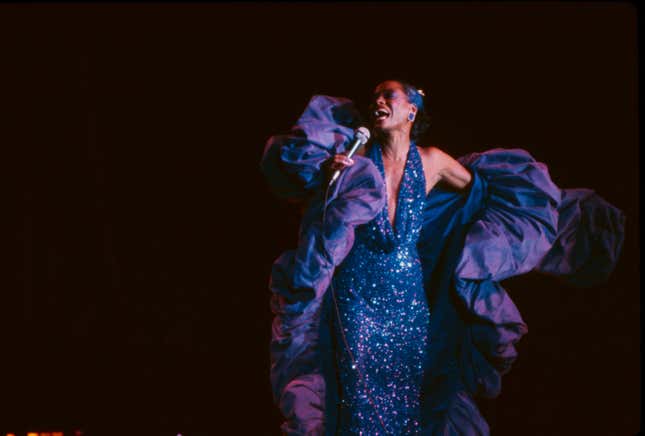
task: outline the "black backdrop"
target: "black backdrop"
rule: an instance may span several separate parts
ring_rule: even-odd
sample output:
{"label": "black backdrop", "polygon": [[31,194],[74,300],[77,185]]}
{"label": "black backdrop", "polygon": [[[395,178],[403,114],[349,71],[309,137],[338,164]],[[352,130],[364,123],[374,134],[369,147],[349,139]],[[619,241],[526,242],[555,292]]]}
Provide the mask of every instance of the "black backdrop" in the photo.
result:
{"label": "black backdrop", "polygon": [[520,356],[498,399],[481,403],[494,435],[632,435],[640,423],[638,160],[636,11],[625,4],[422,4],[270,4],[0,5],[6,172],[10,174],[8,203],[11,257],[3,293],[1,430],[81,428],[89,434],[256,434],[277,435],[280,418],[272,404],[268,382],[269,298],[267,283],[272,260],[296,243],[297,215],[269,194],[257,166],[267,137],[290,128],[314,93],[345,96],[363,103],[377,82],[392,76],[410,79],[428,91],[432,127],[426,139],[455,156],[494,147],[522,147],[547,164],[558,186],[591,188],[627,213],[627,235],[621,261],[607,284],[579,290],[533,273],[504,282],[531,330],[519,345]]}

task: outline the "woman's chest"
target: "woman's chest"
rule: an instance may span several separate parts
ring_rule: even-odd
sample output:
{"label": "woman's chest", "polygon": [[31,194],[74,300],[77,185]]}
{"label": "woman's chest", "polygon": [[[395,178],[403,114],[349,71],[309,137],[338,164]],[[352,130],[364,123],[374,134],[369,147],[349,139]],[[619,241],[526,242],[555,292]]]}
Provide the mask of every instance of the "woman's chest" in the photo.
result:
{"label": "woman's chest", "polygon": [[393,227],[396,227],[396,215],[399,202],[399,197],[405,171],[405,162],[388,162],[385,158],[383,162],[384,172],[384,177],[386,192],[388,218]]}

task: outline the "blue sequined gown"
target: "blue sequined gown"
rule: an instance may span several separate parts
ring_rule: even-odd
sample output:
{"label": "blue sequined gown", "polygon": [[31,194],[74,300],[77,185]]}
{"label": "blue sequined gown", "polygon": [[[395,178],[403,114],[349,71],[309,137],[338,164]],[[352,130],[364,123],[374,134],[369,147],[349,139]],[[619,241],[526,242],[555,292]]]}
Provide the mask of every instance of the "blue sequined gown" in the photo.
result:
{"label": "blue sequined gown", "polygon": [[[337,362],[342,390],[341,394],[339,434],[366,435],[401,435],[418,433],[420,423],[419,399],[427,344],[430,313],[423,285],[422,266],[417,250],[417,243],[421,228],[425,197],[425,181],[421,159],[415,146],[411,144],[402,178],[393,227],[388,218],[387,206],[370,222],[357,227],[355,242],[349,254],[337,270],[333,282],[341,323],[335,322],[335,332],[337,343]],[[384,170],[380,145],[374,144],[366,153],[384,176]]]}

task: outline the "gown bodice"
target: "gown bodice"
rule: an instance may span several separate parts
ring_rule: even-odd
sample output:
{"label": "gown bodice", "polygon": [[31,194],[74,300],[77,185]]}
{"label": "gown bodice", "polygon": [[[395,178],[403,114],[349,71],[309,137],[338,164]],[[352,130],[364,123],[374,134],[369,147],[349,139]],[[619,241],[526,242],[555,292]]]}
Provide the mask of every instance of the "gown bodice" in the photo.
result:
{"label": "gown bodice", "polygon": [[[417,243],[421,229],[425,199],[425,179],[420,155],[415,145],[411,144],[408,153],[405,167],[400,184],[395,214],[394,223],[390,223],[388,206],[386,201],[385,206],[377,216],[370,222],[357,227],[356,231],[357,239],[362,241],[374,250],[381,250],[388,252],[399,246],[413,247]],[[381,145],[373,144],[365,155],[374,162],[384,180],[385,176]]]}

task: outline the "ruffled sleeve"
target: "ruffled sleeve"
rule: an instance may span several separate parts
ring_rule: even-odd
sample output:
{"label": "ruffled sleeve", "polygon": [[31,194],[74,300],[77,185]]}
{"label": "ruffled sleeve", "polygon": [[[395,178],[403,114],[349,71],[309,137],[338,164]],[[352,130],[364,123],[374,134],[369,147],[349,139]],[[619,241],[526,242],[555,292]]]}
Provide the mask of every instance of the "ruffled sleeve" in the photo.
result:
{"label": "ruffled sleeve", "polygon": [[273,136],[267,141],[260,165],[267,181],[273,192],[281,198],[302,199],[314,191],[321,185],[321,164],[335,154],[344,152],[354,135],[354,131],[358,124],[360,116],[352,101],[345,98],[320,95],[315,95],[311,99],[303,113],[289,133]]}
{"label": "ruffled sleeve", "polygon": [[460,158],[460,162],[485,181],[486,191],[480,210],[474,216],[465,236],[463,250],[458,259],[454,275],[454,289],[463,309],[467,313],[466,337],[461,357],[464,383],[472,394],[487,397],[496,397],[501,389],[501,378],[510,368],[517,356],[515,345],[528,330],[516,306],[498,281],[533,270],[549,251],[557,236],[560,190],[551,180],[546,166],[534,160],[528,152],[518,149],[496,149]]}
{"label": "ruffled sleeve", "polygon": [[480,175],[487,182],[487,195],[479,218],[474,221],[467,234],[463,252],[457,266],[456,275],[460,279],[479,280],[489,279],[497,281],[527,272],[535,268],[550,249],[557,236],[558,222],[558,208],[560,201],[560,190],[551,180],[546,165],[536,161],[528,152],[520,149],[494,149],[486,152],[472,154],[459,159],[461,163]]}
{"label": "ruffled sleeve", "polygon": [[606,279],[616,263],[623,241],[624,217],[620,211],[589,190],[560,190],[551,180],[546,166],[534,160],[527,151],[497,149],[464,157],[459,160],[485,181],[487,186],[481,209],[473,218],[465,236],[464,247],[456,266],[454,277],[454,290],[467,316],[466,341],[462,354],[463,379],[471,393],[487,397],[497,396],[501,388],[501,376],[509,370],[517,355],[515,345],[528,330],[517,307],[499,282],[504,279],[533,270],[559,276],[579,285],[590,285]]}
{"label": "ruffled sleeve", "polygon": [[625,216],[620,210],[589,189],[563,189],[559,211],[558,234],[556,240],[549,251],[535,268],[536,271],[556,276],[575,286],[585,287],[595,285],[606,281],[616,265],[624,243]]}

